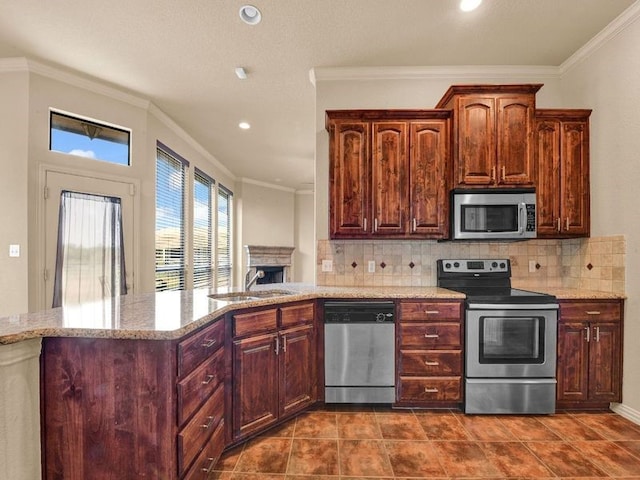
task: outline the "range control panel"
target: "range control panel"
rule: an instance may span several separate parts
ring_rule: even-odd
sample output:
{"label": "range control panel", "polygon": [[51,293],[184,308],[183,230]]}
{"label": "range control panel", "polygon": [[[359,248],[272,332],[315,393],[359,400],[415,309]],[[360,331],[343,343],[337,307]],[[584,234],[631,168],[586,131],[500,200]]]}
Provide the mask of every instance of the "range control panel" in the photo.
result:
{"label": "range control panel", "polygon": [[455,259],[444,259],[440,261],[441,263],[443,272],[452,273],[510,273],[510,261],[507,259],[475,259],[471,260]]}

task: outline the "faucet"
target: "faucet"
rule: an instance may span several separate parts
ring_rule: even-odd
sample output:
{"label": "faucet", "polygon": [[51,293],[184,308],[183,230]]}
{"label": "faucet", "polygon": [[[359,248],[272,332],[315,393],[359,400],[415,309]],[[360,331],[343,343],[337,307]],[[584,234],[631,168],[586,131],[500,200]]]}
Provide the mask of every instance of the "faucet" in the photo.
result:
{"label": "faucet", "polygon": [[245,278],[245,290],[247,291],[256,283],[259,278],[264,278],[265,274],[263,270],[257,270],[255,274],[252,278],[250,278],[251,270],[251,269],[246,273]]}

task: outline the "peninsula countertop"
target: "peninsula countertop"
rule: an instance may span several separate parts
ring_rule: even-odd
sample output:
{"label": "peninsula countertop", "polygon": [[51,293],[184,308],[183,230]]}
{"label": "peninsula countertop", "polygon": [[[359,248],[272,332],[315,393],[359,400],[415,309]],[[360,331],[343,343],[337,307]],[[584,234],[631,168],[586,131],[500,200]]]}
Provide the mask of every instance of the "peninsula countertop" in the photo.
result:
{"label": "peninsula countertop", "polygon": [[[222,298],[216,299],[210,296],[215,291],[208,289],[202,289],[134,294],[111,298],[103,301],[0,318],[0,345],[15,343],[33,338],[50,337],[72,337],[165,340],[177,339],[231,311],[246,308],[326,298],[359,299],[465,299],[465,294],[437,287],[333,287],[288,283],[255,286],[255,292],[276,290],[284,293],[262,298],[253,298],[237,301]],[[559,299],[620,299],[625,295],[563,288],[535,288],[535,290],[555,295]]]}

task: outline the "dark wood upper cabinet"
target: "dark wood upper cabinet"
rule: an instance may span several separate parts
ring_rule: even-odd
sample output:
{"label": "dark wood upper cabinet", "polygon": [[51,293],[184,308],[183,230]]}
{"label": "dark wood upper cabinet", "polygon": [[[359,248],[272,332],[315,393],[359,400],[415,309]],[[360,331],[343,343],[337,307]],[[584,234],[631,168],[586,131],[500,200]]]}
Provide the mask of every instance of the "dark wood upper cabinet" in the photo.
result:
{"label": "dark wood upper cabinet", "polygon": [[452,85],[435,107],[452,109],[453,115],[452,130],[453,146],[453,187],[533,186],[533,138],[535,107],[535,94],[541,88],[542,84],[525,84],[521,85]]}
{"label": "dark wood upper cabinet", "polygon": [[584,237],[590,235],[589,148],[589,117],[592,110],[538,109],[536,113],[535,146],[535,175],[537,195],[537,215],[538,219],[537,232],[539,238],[555,238]]}
{"label": "dark wood upper cabinet", "polygon": [[402,234],[405,230],[405,216],[408,194],[406,184],[408,173],[408,124],[404,122],[372,122],[373,153],[371,162],[372,178],[373,234]]}
{"label": "dark wood upper cabinet", "polygon": [[327,111],[327,129],[330,135],[330,238],[446,238],[448,234],[448,200],[449,122],[450,112],[443,110],[350,110],[350,111]]}

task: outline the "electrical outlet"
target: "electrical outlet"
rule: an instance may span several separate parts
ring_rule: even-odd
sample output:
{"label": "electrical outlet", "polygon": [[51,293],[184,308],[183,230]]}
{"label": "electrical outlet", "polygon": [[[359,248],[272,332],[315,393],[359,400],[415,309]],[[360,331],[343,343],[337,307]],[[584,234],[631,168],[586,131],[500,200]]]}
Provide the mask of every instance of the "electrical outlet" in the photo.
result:
{"label": "electrical outlet", "polygon": [[534,272],[536,271],[536,263],[538,263],[534,260],[529,260],[529,265],[528,263],[529,268],[529,272],[533,273]]}
{"label": "electrical outlet", "polygon": [[9,244],[9,257],[20,257],[20,245],[15,244],[11,244],[10,246]]}
{"label": "electrical outlet", "polygon": [[369,261],[368,262],[368,273],[375,273],[375,261],[371,260]]}
{"label": "electrical outlet", "polygon": [[322,260],[322,272],[331,272],[333,268],[333,264],[332,260]]}

